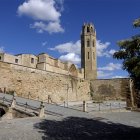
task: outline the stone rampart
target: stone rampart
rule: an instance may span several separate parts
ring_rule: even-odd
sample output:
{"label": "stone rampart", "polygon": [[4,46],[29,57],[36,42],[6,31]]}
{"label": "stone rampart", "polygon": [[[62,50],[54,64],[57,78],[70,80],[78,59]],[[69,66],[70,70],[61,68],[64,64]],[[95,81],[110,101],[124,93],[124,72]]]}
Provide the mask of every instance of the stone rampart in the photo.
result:
{"label": "stone rampart", "polygon": [[98,79],[90,81],[78,78],[71,76],[67,73],[65,74],[61,74],[54,72],[45,71],[33,68],[21,66],[19,65],[1,62],[0,63],[0,87],[3,91],[5,87],[8,93],[13,93],[11,92],[15,91],[19,97],[20,96],[27,98],[36,99],[47,101],[48,101],[48,97],[51,98],[52,103],[53,102],[73,101],[86,100],[90,100],[91,98],[96,99],[105,99],[107,100],[112,99],[116,100],[117,99],[121,99],[125,100],[127,95],[129,91],[130,93],[129,86],[129,79],[125,78],[119,79]]}
{"label": "stone rampart", "polygon": [[14,91],[16,92],[18,96],[20,96],[28,98],[37,99],[47,101],[49,96],[53,102],[61,102],[66,101],[89,100],[90,98],[89,92],[90,90],[90,83],[89,81],[81,80],[78,78],[73,77],[69,75],[64,74],[66,75],[51,72],[47,71],[43,71],[38,69],[31,68],[13,64],[8,63],[0,62],[0,88],[3,90],[5,87],[7,92],[11,93]]}
{"label": "stone rampart", "polygon": [[118,99],[126,100],[126,95],[127,95],[129,91],[130,93],[129,84],[129,79],[127,78],[118,78],[114,79],[100,79],[92,80],[91,83],[90,87],[91,93],[91,95],[93,98],[104,99],[108,100],[111,99],[115,100]]}
{"label": "stone rampart", "polygon": [[[70,75],[75,76],[80,78],[84,78],[84,71],[80,70],[73,64],[69,62],[62,62],[59,60],[52,57],[47,54],[43,53],[36,56],[32,54],[23,54],[13,55],[5,53],[0,53],[0,61],[3,62],[11,64],[14,64],[10,66],[12,66],[16,68],[17,70],[17,66],[19,70],[20,69],[24,69],[22,70],[29,68],[37,69],[36,72],[38,69],[44,71],[48,71],[61,74],[65,74],[69,73]],[[71,71],[70,70],[74,65],[75,69]],[[19,68],[18,66],[16,65],[19,65]]]}

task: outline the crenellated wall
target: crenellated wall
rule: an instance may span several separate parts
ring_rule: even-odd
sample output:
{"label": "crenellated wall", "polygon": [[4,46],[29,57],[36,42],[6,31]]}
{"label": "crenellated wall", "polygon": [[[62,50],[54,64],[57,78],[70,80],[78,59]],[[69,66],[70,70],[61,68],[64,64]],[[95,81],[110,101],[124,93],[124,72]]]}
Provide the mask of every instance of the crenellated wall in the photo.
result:
{"label": "crenellated wall", "polygon": [[[49,71],[62,74],[67,74],[78,77],[79,78],[84,78],[84,72],[83,70],[79,70],[75,65],[69,62],[62,62],[58,59],[56,59],[52,57],[45,53],[40,54],[37,56],[36,56],[32,54],[25,54],[13,55],[5,53],[0,53],[0,61],[5,62],[22,66],[27,67],[33,68],[45,71]],[[71,71],[71,67],[75,67],[72,69]]]}

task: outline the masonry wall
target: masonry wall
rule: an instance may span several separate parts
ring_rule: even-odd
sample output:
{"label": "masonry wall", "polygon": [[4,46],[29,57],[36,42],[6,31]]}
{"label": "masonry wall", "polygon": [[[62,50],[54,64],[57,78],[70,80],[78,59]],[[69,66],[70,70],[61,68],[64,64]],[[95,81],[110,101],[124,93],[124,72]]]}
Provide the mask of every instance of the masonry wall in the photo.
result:
{"label": "masonry wall", "polygon": [[90,87],[91,93],[91,97],[92,95],[93,99],[110,100],[110,99],[117,100],[117,99],[126,100],[126,96],[129,92],[130,94],[129,83],[129,79],[127,78],[120,78],[116,79],[104,79],[92,80],[91,83]]}
{"label": "masonry wall", "polygon": [[91,98],[96,99],[114,100],[119,99],[126,100],[126,96],[129,95],[130,91],[129,86],[129,79],[98,79],[90,81],[82,79],[78,79],[67,74],[59,74],[51,72],[41,70],[8,63],[0,62],[0,87],[2,91],[3,91],[5,87],[8,93],[13,93],[11,92],[16,91],[17,95],[20,96],[33,99],[37,99],[47,101],[48,97],[49,96],[50,96],[53,102],[73,101],[86,100],[90,100]]}
{"label": "masonry wall", "polygon": [[61,102],[69,100],[70,101],[85,100],[89,100],[90,98],[90,93],[89,95],[90,87],[90,83],[91,82],[82,80],[66,75],[59,74],[51,72],[44,71],[27,67],[17,65],[8,63],[0,62],[0,87],[2,90],[6,87],[6,91],[10,93],[14,91],[16,91],[16,92],[18,96],[22,96],[28,98],[38,99],[47,101],[48,97],[49,94],[53,102]]}

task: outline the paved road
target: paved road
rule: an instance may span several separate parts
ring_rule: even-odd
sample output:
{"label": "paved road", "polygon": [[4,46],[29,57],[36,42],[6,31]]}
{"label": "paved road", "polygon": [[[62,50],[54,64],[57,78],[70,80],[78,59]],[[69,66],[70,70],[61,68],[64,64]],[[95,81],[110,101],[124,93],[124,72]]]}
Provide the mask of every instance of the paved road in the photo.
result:
{"label": "paved road", "polygon": [[[1,121],[0,124],[0,140],[55,140],[94,140],[92,139],[99,140],[126,140],[124,139],[131,140],[139,140],[140,128],[140,113],[135,112],[131,112],[101,113],[96,113],[92,114],[90,113],[86,113],[79,111],[71,109],[58,106],[57,105],[45,104],[46,110],[50,112],[55,112],[51,114],[53,115],[47,115],[46,118],[42,119],[36,117],[34,118],[26,118],[9,120]],[[17,97],[17,102],[23,103],[23,104],[27,102],[29,104],[37,108],[39,107],[40,103],[39,101],[35,101],[21,98]],[[10,99],[13,97],[6,94],[6,98]],[[0,93],[0,97],[3,97],[5,95],[1,94]]]}
{"label": "paved road", "polygon": [[95,140],[139,140],[140,128],[140,113],[132,112],[123,112],[119,113],[101,114],[96,114],[96,116],[92,116],[92,118],[78,117],[63,117],[65,118],[57,117],[48,117],[44,119],[34,118],[27,118],[8,120],[0,122],[0,140]]}

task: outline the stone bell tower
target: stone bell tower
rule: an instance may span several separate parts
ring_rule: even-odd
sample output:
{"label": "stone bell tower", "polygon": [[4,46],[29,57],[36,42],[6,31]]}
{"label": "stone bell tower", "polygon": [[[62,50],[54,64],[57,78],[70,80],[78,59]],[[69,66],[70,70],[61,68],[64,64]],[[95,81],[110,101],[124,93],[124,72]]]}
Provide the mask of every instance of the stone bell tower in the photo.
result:
{"label": "stone bell tower", "polygon": [[84,68],[84,78],[87,79],[96,79],[97,77],[97,68],[96,64],[97,66],[96,57],[96,32],[93,24],[91,23],[87,23],[89,24],[84,24],[82,28],[81,39],[81,68]]}

